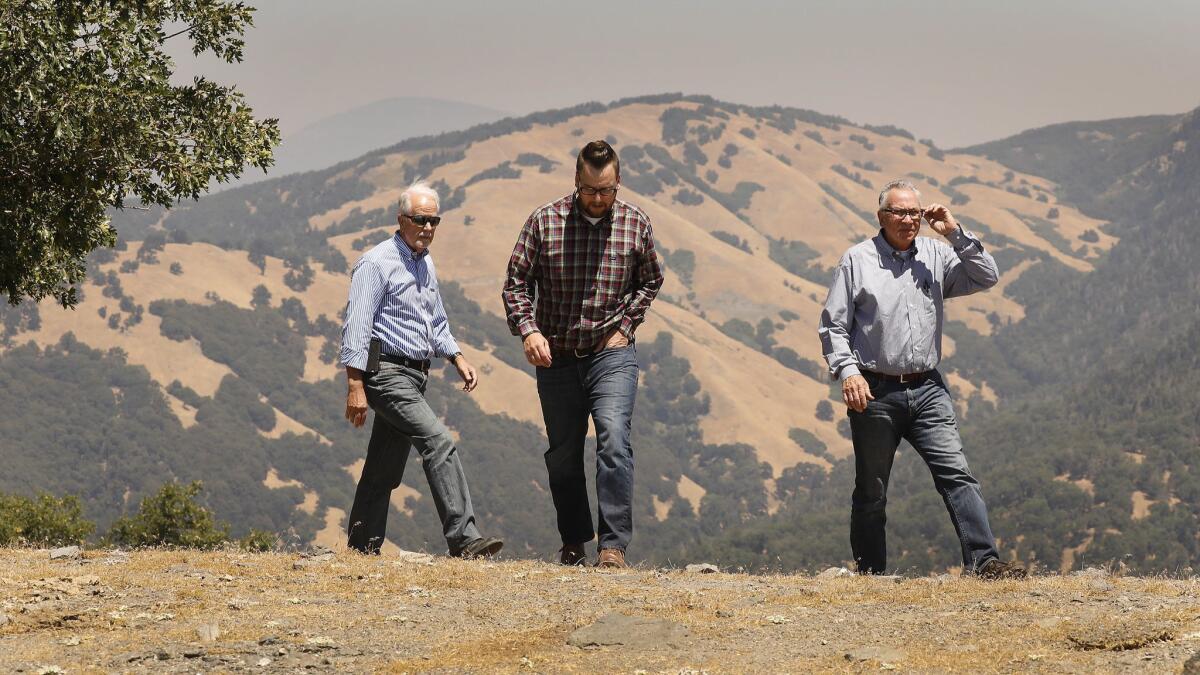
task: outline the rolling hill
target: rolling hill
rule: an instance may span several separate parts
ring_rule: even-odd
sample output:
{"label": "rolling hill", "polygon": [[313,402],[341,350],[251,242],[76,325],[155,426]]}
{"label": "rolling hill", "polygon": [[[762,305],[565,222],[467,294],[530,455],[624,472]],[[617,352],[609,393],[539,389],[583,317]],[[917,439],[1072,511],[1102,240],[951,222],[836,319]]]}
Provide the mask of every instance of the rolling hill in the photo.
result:
{"label": "rolling hill", "polygon": [[[533,379],[503,321],[499,293],[508,252],[528,212],[570,190],[574,155],[587,139],[608,138],[622,156],[622,196],[650,213],[669,276],[637,339],[646,377],[637,417],[639,539],[657,542],[634,553],[657,560],[704,551],[754,564],[806,565],[819,556],[843,556],[848,443],[839,404],[824,373],[814,329],[830,270],[846,247],[873,234],[877,186],[905,175],[921,186],[925,202],[945,202],[994,252],[1003,270],[1001,288],[948,304],[947,370],[967,420],[983,425],[1027,399],[1032,368],[995,354],[1038,334],[1056,295],[1087,281],[1118,256],[1135,224],[1074,191],[1081,179],[1053,152],[1078,133],[1055,134],[1039,156],[1017,160],[1023,140],[949,153],[894,127],[872,127],[801,109],[740,106],[703,97],[664,95],[552,111],[404,142],[331,167],[224,191],[169,211],[118,213],[122,250],[96,254],[82,303],[73,313],[48,305],[5,310],[5,368],[11,380],[30,367],[45,378],[45,391],[24,392],[48,407],[77,384],[61,362],[100,362],[95,379],[128,378],[154,409],[161,436],[128,430],[116,384],[89,388],[99,428],[55,445],[16,421],[3,453],[28,470],[0,479],[0,491],[78,491],[103,523],[160,480],[202,478],[213,488],[213,507],[238,527],[267,527],[335,541],[366,441],[339,418],[343,386],[332,363],[351,260],[390,233],[398,193],[415,177],[428,177],[442,190],[444,221],[434,248],[455,333],[485,374],[482,386],[470,400],[438,378],[431,395],[460,439],[481,511],[525,555],[545,554],[556,548],[540,453],[544,447]],[[391,537],[408,548],[439,544],[420,472],[409,471],[411,490],[396,497]],[[900,534],[907,564],[927,567],[951,564],[944,532],[915,522]],[[1133,173],[1160,149],[1163,139],[1106,145]],[[777,556],[780,533],[790,527],[823,539],[802,556]],[[135,446],[138,461],[123,471],[109,470],[107,445]],[[1155,117],[1146,131],[1134,123],[1102,133],[1166,137],[1172,125]],[[924,483],[911,500],[913,516],[929,517],[931,489]],[[1043,549],[1079,546],[1049,531],[1035,535]],[[1051,483],[1083,494],[1078,475]],[[1008,496],[999,494],[1000,522],[1011,523]],[[184,450],[212,454],[201,463],[179,457]],[[900,476],[923,471],[900,462]],[[259,498],[273,499],[271,509],[254,508]],[[1094,161],[1076,148],[1077,166]],[[1016,555],[1032,549],[1010,541]]]}

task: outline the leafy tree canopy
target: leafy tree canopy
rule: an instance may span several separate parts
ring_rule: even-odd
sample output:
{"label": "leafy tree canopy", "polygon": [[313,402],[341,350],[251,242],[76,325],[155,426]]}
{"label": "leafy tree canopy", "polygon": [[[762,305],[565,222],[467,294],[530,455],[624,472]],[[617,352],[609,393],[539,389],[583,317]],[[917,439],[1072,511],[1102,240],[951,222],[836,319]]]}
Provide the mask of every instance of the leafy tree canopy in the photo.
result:
{"label": "leafy tree canopy", "polygon": [[191,40],[193,55],[209,52],[230,63],[242,60],[244,28],[252,24],[253,9],[242,3],[217,0],[6,0],[0,3],[0,187],[0,288],[14,305],[27,295],[36,301],[51,295],[63,306],[73,306],[77,299],[73,285],[83,280],[87,252],[116,242],[106,214],[109,207],[124,208],[128,199],[167,207],[184,198],[196,199],[212,180],[227,181],[239,175],[247,164],[265,169],[272,163],[272,149],[279,141],[277,119],[256,120],[238,90],[198,77],[184,86],[169,83],[175,65],[164,51],[164,42],[179,35]]}

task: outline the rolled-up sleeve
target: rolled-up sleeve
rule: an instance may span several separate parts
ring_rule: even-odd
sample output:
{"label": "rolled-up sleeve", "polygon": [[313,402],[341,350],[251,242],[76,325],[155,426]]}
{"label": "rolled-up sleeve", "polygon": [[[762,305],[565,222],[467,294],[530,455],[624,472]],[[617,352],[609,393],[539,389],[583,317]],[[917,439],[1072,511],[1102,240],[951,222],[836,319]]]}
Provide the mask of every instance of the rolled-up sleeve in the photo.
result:
{"label": "rolled-up sleeve", "polygon": [[834,279],[830,287],[820,320],[818,332],[822,347],[822,352],[832,376],[841,380],[860,373],[856,358],[851,347],[850,336],[854,324],[853,279],[852,270],[847,259],[843,258],[836,269]]}
{"label": "rolled-up sleeve", "polygon": [[342,344],[339,355],[339,360],[342,365],[361,370],[367,369],[368,350],[375,318],[385,292],[385,282],[381,271],[376,264],[363,258],[355,265],[352,275],[345,321],[342,332]]}

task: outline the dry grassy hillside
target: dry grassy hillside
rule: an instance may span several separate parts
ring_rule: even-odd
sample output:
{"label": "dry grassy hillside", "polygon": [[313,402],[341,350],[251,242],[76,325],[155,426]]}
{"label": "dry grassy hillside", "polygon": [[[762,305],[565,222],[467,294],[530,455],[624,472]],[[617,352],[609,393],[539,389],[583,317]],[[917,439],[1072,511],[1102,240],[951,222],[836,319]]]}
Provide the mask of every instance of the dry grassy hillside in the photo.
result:
{"label": "dry grassy hillside", "polygon": [[[463,202],[447,210],[434,250],[442,278],[460,283],[468,296],[502,322],[499,292],[510,247],[530,210],[571,190],[574,154],[583,140],[611,136],[626,159],[624,197],[650,213],[659,243],[674,254],[687,250],[695,257],[690,275],[676,262],[642,332],[643,339],[668,330],[714,404],[702,425],[707,442],[743,441],[754,446],[776,473],[801,461],[824,461],[806,454],[787,434],[793,426],[811,431],[837,457],[850,451],[834,420],[817,419],[816,403],[829,395],[829,383],[782,366],[776,360],[723,334],[717,327],[730,319],[776,322],[775,341],[810,362],[821,363],[815,327],[825,289],[820,271],[803,277],[787,270],[771,256],[772,241],[801,242],[814,253],[808,265],[828,270],[848,246],[876,232],[871,218],[878,186],[892,177],[909,176],[922,187],[925,202],[966,201],[952,210],[987,227],[981,238],[996,250],[1016,246],[1043,253],[1082,271],[1115,242],[1095,221],[1056,201],[1049,181],[1012,172],[981,157],[941,153],[923,142],[847,124],[776,123],[747,111],[733,112],[687,101],[667,104],[636,103],[477,141],[465,147],[462,158],[438,166],[426,177],[463,190]],[[137,241],[128,250],[101,269],[118,273],[126,294],[139,304],[177,298],[204,304],[211,294],[246,308],[255,285],[266,285],[277,303],[288,296],[301,299],[310,317],[336,317],[346,298],[347,276],[317,269],[312,285],[298,293],[284,285],[284,263],[268,256],[264,272],[247,260],[246,253],[205,244],[168,244],[156,263],[120,274],[121,264],[133,257]],[[131,364],[144,365],[163,386],[176,378],[202,395],[210,395],[229,369],[204,358],[196,344],[164,339],[153,315],[128,330],[111,330],[99,313],[102,306],[112,313],[116,304],[89,284],[84,302],[73,312],[43,304],[41,329],[18,339],[52,345],[67,330],[87,345],[124,348]],[[375,187],[373,193],[309,218],[308,227],[326,229],[360,212],[393,208],[407,170],[430,152],[408,151],[378,156],[358,177]],[[484,410],[541,424],[531,377],[469,345],[486,376],[476,396]],[[989,334],[994,321],[1021,321],[1024,309],[1003,292],[1032,262],[1025,259],[1005,272],[1002,286],[989,293],[949,303],[948,316],[978,333]],[[634,174],[652,174],[667,162],[694,172],[712,194],[680,182],[651,193]],[[309,337],[304,376],[308,382],[334,376],[335,368],[318,360],[322,338]],[[352,262],[362,251],[353,244],[373,228],[331,236],[330,243]],[[955,379],[959,393],[992,396],[986,383]],[[758,185],[748,198],[714,199],[713,194],[734,195],[743,181]],[[516,160],[529,152],[550,161],[541,167]],[[509,177],[477,177],[507,162]],[[176,415],[189,424],[188,405],[172,399]],[[283,419],[282,431],[305,431],[299,424]],[[714,232],[736,236],[740,247],[719,239]],[[183,267],[179,274],[168,271],[173,262]],[[361,171],[353,164],[343,174]]]}
{"label": "dry grassy hillside", "polygon": [[243,672],[502,672],[771,673],[911,671],[916,672],[1200,672],[1200,584],[1194,579],[1120,577],[1095,568],[1071,575],[992,583],[950,576],[861,578],[833,568],[817,575],[753,575],[647,568],[616,571],[561,567],[540,562],[461,561],[405,552],[373,557],[331,552],[306,555],[179,551],[88,551],[78,560],[51,561],[46,550],[0,549],[0,669],[10,672]]}

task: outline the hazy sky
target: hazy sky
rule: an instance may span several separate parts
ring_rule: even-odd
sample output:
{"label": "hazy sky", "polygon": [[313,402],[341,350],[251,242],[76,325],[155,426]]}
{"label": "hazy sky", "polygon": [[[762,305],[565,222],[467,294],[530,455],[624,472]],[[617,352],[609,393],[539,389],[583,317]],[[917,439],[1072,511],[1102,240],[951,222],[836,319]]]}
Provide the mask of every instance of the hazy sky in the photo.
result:
{"label": "hazy sky", "polygon": [[285,134],[328,115],[383,98],[410,95],[465,101],[520,114],[596,100],[672,91],[710,95],[730,102],[798,106],[873,124],[895,124],[947,147],[992,140],[1032,127],[1063,121],[1180,112],[1200,106],[1200,4],[1197,0],[1085,1],[1032,0],[867,2],[739,0],[735,2],[537,2],[530,0],[487,2],[364,0],[249,0],[259,8],[242,65],[226,66],[180,54],[180,73],[204,72],[223,82],[236,82],[261,115],[279,117]]}

